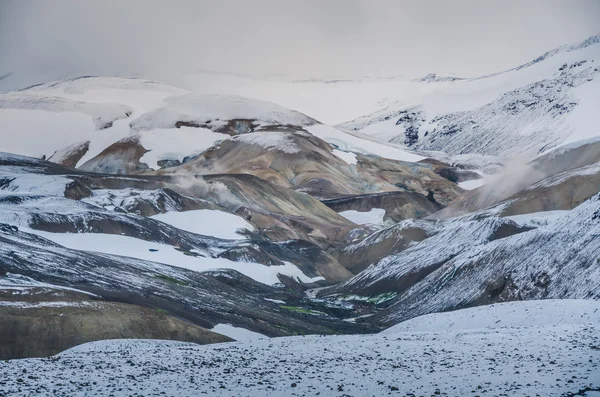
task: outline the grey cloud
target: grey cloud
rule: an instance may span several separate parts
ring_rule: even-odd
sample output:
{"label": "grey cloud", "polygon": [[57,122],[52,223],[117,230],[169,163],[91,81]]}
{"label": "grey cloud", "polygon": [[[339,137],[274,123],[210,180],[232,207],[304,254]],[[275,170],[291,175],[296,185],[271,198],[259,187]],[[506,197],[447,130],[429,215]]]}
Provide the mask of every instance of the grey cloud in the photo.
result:
{"label": "grey cloud", "polygon": [[443,1],[330,0],[272,1],[90,1],[0,0],[0,76],[22,68],[50,68],[83,74],[124,74],[157,76],[198,69],[208,69],[248,74],[284,74],[296,77],[373,75],[378,76],[402,75],[414,77],[431,72],[444,72],[467,76],[480,75],[508,68],[527,61],[553,47],[582,39],[597,32],[600,25],[600,2],[593,0],[543,0],[488,2],[467,0],[451,2]]}

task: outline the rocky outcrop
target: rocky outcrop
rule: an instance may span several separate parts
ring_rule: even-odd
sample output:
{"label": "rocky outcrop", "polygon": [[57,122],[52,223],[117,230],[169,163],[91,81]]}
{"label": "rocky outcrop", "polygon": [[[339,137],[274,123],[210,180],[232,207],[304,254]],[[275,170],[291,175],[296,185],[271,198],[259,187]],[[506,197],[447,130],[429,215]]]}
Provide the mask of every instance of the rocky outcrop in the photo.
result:
{"label": "rocky outcrop", "polygon": [[397,254],[417,243],[426,239],[435,233],[436,229],[432,222],[422,221],[407,220],[386,228],[376,231],[360,241],[353,242],[344,247],[333,250],[331,254],[336,258],[339,263],[354,273],[358,274],[369,266],[376,263],[383,258],[388,256]]}
{"label": "rocky outcrop", "polygon": [[399,222],[406,219],[415,218],[422,218],[443,208],[442,204],[436,202],[433,197],[426,197],[420,194],[412,192],[388,192],[382,193],[358,195],[325,200],[320,200],[326,205],[337,212],[352,210],[363,212],[367,212],[374,208],[378,208],[385,209],[384,221]]}
{"label": "rocky outcrop", "polygon": [[71,168],[75,168],[84,155],[88,152],[91,141],[83,141],[85,142],[76,143],[55,151],[47,160]]}
{"label": "rocky outcrop", "polygon": [[[361,180],[346,162],[332,154],[333,148],[326,142],[306,132],[269,131],[240,136],[226,140],[209,149],[193,160],[181,166],[167,169],[159,173],[164,173],[184,175],[206,174],[250,174],[282,187],[307,193],[318,198],[336,197],[341,195],[358,194],[369,188],[369,182]],[[394,186],[388,185],[388,190],[395,190]]]}
{"label": "rocky outcrop", "polygon": [[418,163],[429,164],[435,173],[452,182],[457,183],[466,181],[471,180],[482,179],[481,175],[476,172],[459,168],[459,167],[452,166],[441,161],[429,158],[422,160]]}
{"label": "rocky outcrop", "polygon": [[349,209],[367,211],[373,208],[385,208],[387,212],[386,219],[398,221],[413,217],[423,217],[437,211],[463,191],[457,185],[433,172],[430,165],[401,162],[370,155],[357,155],[357,165],[350,165],[332,153],[333,148],[326,142],[306,132],[293,132],[273,131],[242,136],[226,140],[184,165],[159,171],[158,174],[185,175],[226,173],[231,174],[252,174],[275,185],[305,193],[320,199],[330,207],[338,211]]}
{"label": "rocky outcrop", "polygon": [[79,168],[84,171],[114,174],[126,174],[139,173],[148,170],[148,166],[140,161],[141,158],[147,151],[141,144],[138,137],[132,136],[121,140],[109,146],[96,156],[83,164]]}
{"label": "rocky outcrop", "polygon": [[436,174],[430,165],[426,163],[417,163],[397,161],[369,155],[357,155],[358,163],[358,171],[362,178],[374,180],[394,186],[397,191],[416,193],[427,198],[431,201],[439,204],[445,206],[460,196],[463,191],[459,186],[445,178]]}

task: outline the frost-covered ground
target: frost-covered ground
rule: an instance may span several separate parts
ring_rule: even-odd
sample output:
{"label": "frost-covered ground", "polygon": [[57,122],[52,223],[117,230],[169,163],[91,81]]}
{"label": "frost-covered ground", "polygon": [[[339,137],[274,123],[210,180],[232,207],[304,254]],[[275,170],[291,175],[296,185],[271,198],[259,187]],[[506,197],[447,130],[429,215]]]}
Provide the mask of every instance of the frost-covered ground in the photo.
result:
{"label": "frost-covered ground", "polygon": [[410,396],[571,396],[583,390],[600,390],[600,302],[574,301],[541,301],[492,306],[418,318],[380,334],[356,336],[312,336],[265,339],[206,346],[164,341],[121,340],[97,342],[76,347],[48,359],[11,360],[0,363],[0,394],[20,396],[46,395],[93,396],[163,395],[174,396],[378,396],[387,395]]}

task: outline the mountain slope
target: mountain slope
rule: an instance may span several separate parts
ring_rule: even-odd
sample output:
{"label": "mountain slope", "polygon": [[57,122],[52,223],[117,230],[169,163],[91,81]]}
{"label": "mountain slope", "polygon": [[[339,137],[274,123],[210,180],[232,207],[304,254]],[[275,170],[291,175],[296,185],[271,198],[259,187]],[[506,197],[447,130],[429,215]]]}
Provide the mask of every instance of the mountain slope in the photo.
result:
{"label": "mountain slope", "polygon": [[[407,152],[400,146],[387,145],[321,125],[311,117],[269,102],[232,95],[216,94],[197,94],[175,87],[145,80],[110,77],[83,77],[43,84],[14,92],[0,93],[0,132],[5,133],[4,151],[37,157],[52,157],[56,151],[55,159],[60,163],[73,145],[89,141],[85,152],[75,164],[80,166],[93,159],[97,163],[110,152],[95,158],[113,144],[134,140],[143,149],[135,159],[152,169],[158,169],[167,162],[181,162],[202,152],[217,142],[230,136],[261,130],[283,129],[292,131],[314,127],[310,132],[330,142],[349,147],[362,153],[370,153],[401,160],[416,161],[423,157]],[[120,168],[103,168],[104,172],[115,172]],[[85,167],[90,171],[101,170],[89,164]]]}
{"label": "mountain slope", "polygon": [[393,324],[419,315],[496,302],[525,299],[571,298],[599,299],[600,255],[600,196],[597,195],[570,211],[564,212],[533,229],[530,222],[520,225],[511,220],[495,217],[482,213],[449,220],[440,224],[441,230],[431,237],[397,254],[386,257],[349,280],[327,291],[321,291],[320,295],[341,294],[367,295],[392,291],[398,293],[390,306],[368,320],[386,324]]}
{"label": "mountain slope", "polygon": [[455,81],[448,87],[431,93],[409,105],[405,103],[390,105],[385,110],[337,125],[343,129],[358,131],[402,143],[421,150],[437,150],[452,154],[473,153],[509,157],[517,155],[533,156],[566,143],[597,135],[597,127],[600,123],[596,110],[600,105],[600,79],[600,34],[573,46],[566,46],[549,52],[529,63],[508,71],[475,79]]}

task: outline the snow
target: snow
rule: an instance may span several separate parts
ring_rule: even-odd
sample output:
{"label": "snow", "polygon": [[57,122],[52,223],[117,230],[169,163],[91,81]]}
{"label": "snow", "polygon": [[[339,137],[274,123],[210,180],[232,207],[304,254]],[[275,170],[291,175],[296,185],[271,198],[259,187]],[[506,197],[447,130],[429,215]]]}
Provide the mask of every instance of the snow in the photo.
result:
{"label": "snow", "polygon": [[486,182],[484,178],[479,178],[481,179],[476,179],[460,182],[458,184],[462,189],[469,190],[473,190],[478,188],[486,184]]}
{"label": "snow", "polygon": [[50,155],[55,151],[75,142],[86,140],[84,133],[88,131],[90,135],[98,135],[90,117],[80,113],[56,113],[39,110],[0,109],[0,134],[3,138],[1,150],[39,158],[43,155]]}
{"label": "snow", "polygon": [[350,165],[356,165],[357,161],[356,154],[349,152],[342,151],[335,148],[332,152],[334,155],[340,158]]}
{"label": "snow", "polygon": [[314,124],[314,120],[303,114],[269,102],[232,95],[190,94],[185,94],[180,96],[173,96],[165,99],[166,106],[147,112],[131,123],[132,130],[137,131],[149,130],[159,128],[174,128],[177,121],[193,122],[200,125],[209,124],[216,126],[225,126],[229,120],[237,119],[254,120],[260,125],[293,125],[300,126]]}
{"label": "snow", "polygon": [[[25,230],[30,233],[36,234],[65,247],[78,250],[89,251],[135,258],[151,261],[188,269],[200,272],[221,269],[233,269],[259,282],[270,285],[279,283],[278,274],[282,274],[299,279],[303,282],[311,282],[322,280],[322,277],[307,277],[299,268],[287,261],[283,266],[266,266],[261,264],[248,262],[236,262],[221,258],[194,257],[186,255],[169,245],[154,243],[127,236],[97,233],[52,233],[35,230]],[[156,251],[151,253],[151,249]]]}
{"label": "snow", "polygon": [[225,239],[240,239],[241,237],[236,231],[243,229],[254,230],[253,226],[241,217],[223,211],[203,209],[205,210],[196,210],[181,212],[169,212],[153,216],[152,218],[168,224],[180,229],[188,231],[193,233]]}
{"label": "snow", "polygon": [[357,224],[362,225],[381,225],[386,212],[385,209],[377,208],[373,208],[369,211],[361,212],[354,210],[350,210],[339,212],[339,216],[340,215],[349,220]]}
{"label": "snow", "polygon": [[51,307],[55,308],[58,307],[98,307],[98,303],[94,302],[82,301],[57,301],[37,302],[15,301],[0,301],[0,307],[4,307],[24,309],[40,308]]}
{"label": "snow", "polygon": [[126,188],[124,189],[98,189],[93,191],[91,196],[81,200],[81,202],[85,203],[108,210],[114,211],[117,207],[127,212],[134,212],[140,200],[146,201],[158,206],[158,202],[162,202],[166,211],[171,212],[181,211],[181,206],[171,198],[165,195],[165,193],[162,189],[150,190],[140,190],[132,188]]}
{"label": "snow", "polygon": [[[515,326],[472,329],[471,324],[488,324],[495,319],[482,310],[475,312],[470,310],[432,315],[421,327],[433,326],[429,331],[399,330],[372,335],[300,336],[266,339],[201,346],[183,342],[150,340],[113,340],[93,342],[72,348],[50,359],[26,359],[3,361],[0,365],[4,378],[0,385],[0,394],[26,396],[41,391],[69,395],[103,395],[126,396],[140,390],[146,395],[167,395],[194,396],[204,394],[215,396],[242,395],[252,397],[265,396],[318,395],[379,396],[383,395],[450,396],[482,395],[495,396],[529,396],[560,397],[588,387],[599,389],[598,367],[600,351],[590,347],[598,344],[600,302],[592,301],[541,301],[529,321],[532,303],[516,302],[508,306],[494,305],[490,310],[501,319]],[[576,315],[596,311],[585,326]],[[452,325],[450,329],[441,329],[435,325]],[[501,314],[514,315],[519,323]],[[561,315],[557,307],[568,312]]]}
{"label": "snow", "polygon": [[541,181],[530,186],[525,190],[531,190],[542,187],[546,188],[558,185],[569,179],[577,177],[582,176],[594,175],[600,173],[600,163],[595,163],[586,166],[556,174],[544,179]]}
{"label": "snow", "polygon": [[267,338],[266,336],[259,333],[248,330],[244,328],[239,327],[235,327],[229,324],[218,324],[210,330],[212,331],[227,336],[237,341],[244,342],[251,342],[255,340]]}
{"label": "snow", "polygon": [[403,332],[438,332],[442,330],[470,330],[549,326],[557,324],[566,325],[577,325],[600,324],[600,302],[592,300],[565,300],[551,299],[547,300],[519,301],[494,304],[448,312],[430,314],[414,318],[387,329],[382,333],[391,335]]}
{"label": "snow", "polygon": [[[562,48],[545,55],[534,62],[503,72],[474,79],[467,79],[440,86],[440,89],[430,90],[420,97],[400,98],[391,101],[376,111],[337,125],[338,128],[358,131],[382,139],[405,143],[406,138],[416,150],[441,150],[453,154],[475,153],[510,157],[520,154],[533,158],[540,152],[580,139],[599,135],[600,116],[596,110],[600,105],[600,81],[599,77],[600,45],[595,37],[587,46],[578,45]],[[412,131],[409,137],[404,136],[409,127]]]}
{"label": "snow", "polygon": [[600,137],[600,112],[596,111],[600,108],[600,95],[597,94],[600,92],[600,78],[596,78],[586,84],[578,86],[573,89],[573,93],[574,97],[578,98],[578,105],[568,117],[567,121],[573,128],[573,133],[559,145],[561,146],[585,139]]}
{"label": "snow", "polygon": [[23,173],[19,167],[2,167],[0,170],[0,179],[10,180],[10,182],[3,184],[0,188],[0,194],[48,195],[51,196],[64,196],[65,190],[67,185],[73,181],[63,176],[45,175],[31,173],[27,174]]}
{"label": "snow", "polygon": [[161,160],[179,160],[181,163],[185,157],[198,155],[215,144],[217,142],[228,138],[231,136],[221,133],[217,133],[205,128],[182,127],[177,129],[156,129],[142,132],[138,136],[142,146],[149,151],[141,157],[140,162],[145,163],[151,168],[156,169],[160,168],[157,162]]}
{"label": "snow", "polygon": [[142,79],[114,77],[87,77],[56,81],[28,88],[23,92],[39,95],[64,98],[74,101],[79,101],[92,104],[101,103],[108,103],[125,104],[133,110],[131,117],[135,118],[142,113],[163,105],[165,98],[175,95],[180,95],[186,91],[179,88]]}
{"label": "snow", "polygon": [[84,102],[67,98],[44,95],[27,91],[19,91],[2,94],[0,94],[0,109],[34,110],[52,112],[70,112],[82,113],[92,118],[94,125],[98,130],[106,127],[107,123],[112,123],[117,120],[127,118],[133,110],[128,106],[118,103]]}
{"label": "snow", "polygon": [[25,291],[36,288],[41,288],[45,289],[70,291],[85,294],[90,296],[99,297],[98,295],[82,290],[40,282],[29,277],[8,272],[0,279],[0,290],[18,290]]}
{"label": "snow", "polygon": [[274,303],[280,304],[284,304],[287,302],[280,300],[268,298],[263,298],[264,300]]}
{"label": "snow", "polygon": [[504,218],[509,219],[521,225],[531,227],[535,227],[546,226],[560,219],[570,212],[567,210],[555,210],[551,211],[538,212],[518,215],[508,216]]}
{"label": "snow", "polygon": [[215,73],[197,72],[182,76],[174,77],[176,85],[185,87],[196,92],[208,92],[232,94],[261,99],[297,110],[327,124],[337,124],[376,111],[387,104],[401,99],[409,101],[413,98],[420,98],[426,93],[446,86],[452,83],[429,84],[411,81],[404,78],[363,78],[341,79],[337,76],[333,78],[294,80],[285,76],[273,77],[249,77]]}
{"label": "snow", "polygon": [[268,132],[256,132],[233,137],[231,140],[243,142],[252,145],[258,146],[268,150],[274,149],[286,153],[291,154],[298,153],[300,150],[294,142],[293,139],[293,135],[283,132],[270,131]]}
{"label": "snow", "polygon": [[414,162],[424,159],[425,157],[415,154],[397,145],[377,141],[365,135],[346,132],[327,125],[315,125],[304,128],[309,132],[342,150],[366,154],[372,154],[389,159],[401,161]]}

